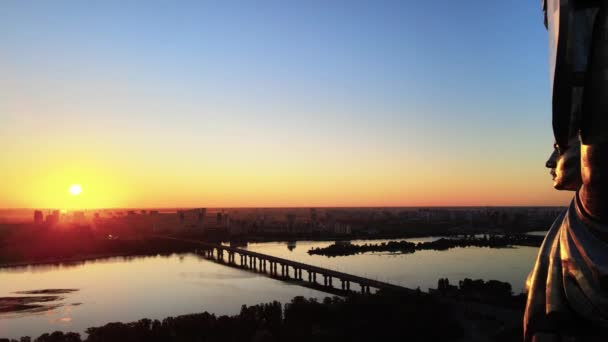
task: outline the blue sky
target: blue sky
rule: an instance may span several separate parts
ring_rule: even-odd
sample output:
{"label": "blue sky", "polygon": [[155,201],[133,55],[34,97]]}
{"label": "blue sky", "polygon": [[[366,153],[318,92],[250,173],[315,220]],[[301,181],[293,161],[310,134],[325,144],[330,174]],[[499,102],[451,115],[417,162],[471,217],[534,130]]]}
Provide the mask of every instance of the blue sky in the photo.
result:
{"label": "blue sky", "polygon": [[[186,205],[199,203],[186,189],[194,187],[204,193],[209,184],[194,179],[200,176],[215,184],[244,183],[243,168],[259,185],[224,198],[219,188],[206,194],[205,203],[274,205],[283,202],[295,204],[432,205],[564,204],[570,196],[552,191],[550,178],[543,165],[552,143],[546,33],[539,1],[402,1],[4,1],[0,3],[0,41],[4,42],[0,60],[0,142],[6,146],[0,169],[26,188],[36,171],[20,176],[18,171],[32,167],[22,156],[77,155],[68,167],[47,159],[45,166],[59,173],[65,167],[77,170],[81,165],[117,165],[111,174],[136,175],[157,172],[138,183],[138,189],[169,182],[173,187],[144,195],[134,187],[123,201],[107,202],[111,205],[170,205],[161,199],[176,188],[170,199]],[[319,187],[298,197],[284,192],[259,195],[259,188],[300,186]],[[6,207],[37,203],[34,193],[26,192],[19,201],[0,198]],[[285,179],[278,185],[260,175],[280,168]],[[335,193],[346,193],[348,199],[319,190],[335,183]],[[359,181],[339,183],[340,175],[351,172]],[[456,195],[468,190],[477,196],[463,199]],[[180,169],[166,166],[181,163]]]}

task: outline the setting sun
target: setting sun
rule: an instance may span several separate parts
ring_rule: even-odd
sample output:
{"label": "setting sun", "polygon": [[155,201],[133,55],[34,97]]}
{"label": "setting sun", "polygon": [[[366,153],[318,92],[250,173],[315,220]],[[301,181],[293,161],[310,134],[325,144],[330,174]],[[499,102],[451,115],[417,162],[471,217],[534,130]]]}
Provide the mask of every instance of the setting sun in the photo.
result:
{"label": "setting sun", "polygon": [[69,191],[73,196],[75,196],[79,195],[82,191],[82,187],[78,184],[75,184],[70,186]]}

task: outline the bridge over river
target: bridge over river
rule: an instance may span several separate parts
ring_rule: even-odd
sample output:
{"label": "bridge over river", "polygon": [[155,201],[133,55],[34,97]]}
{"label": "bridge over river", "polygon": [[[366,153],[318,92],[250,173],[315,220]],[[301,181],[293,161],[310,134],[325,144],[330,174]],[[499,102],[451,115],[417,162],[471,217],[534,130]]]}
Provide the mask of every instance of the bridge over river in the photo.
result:
{"label": "bridge over river", "polygon": [[[414,290],[388,283],[307,264],[233,247],[196,240],[166,237],[158,237],[163,239],[167,239],[190,243],[199,247],[204,257],[229,266],[250,270],[274,278],[290,281],[301,281],[302,285],[332,293],[347,293],[355,290],[351,290],[351,284],[357,284],[360,292],[366,294],[372,293],[370,289],[414,292]],[[340,288],[334,287],[334,280],[340,283]],[[303,276],[303,271],[307,272],[307,282]],[[319,275],[319,283],[317,280]]]}

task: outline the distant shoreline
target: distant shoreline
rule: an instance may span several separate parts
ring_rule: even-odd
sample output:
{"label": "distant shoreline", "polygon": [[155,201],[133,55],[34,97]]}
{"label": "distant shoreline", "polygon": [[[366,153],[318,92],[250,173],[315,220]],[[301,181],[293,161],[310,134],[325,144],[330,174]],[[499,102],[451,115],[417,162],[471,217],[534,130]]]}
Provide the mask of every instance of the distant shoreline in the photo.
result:
{"label": "distant shoreline", "polygon": [[[7,268],[13,268],[33,266],[59,264],[68,263],[85,262],[94,260],[118,257],[125,257],[148,256],[164,254],[183,253],[183,251],[174,251],[176,252],[152,253],[121,252],[89,254],[71,257],[64,257],[43,259],[28,261],[0,262],[0,269]],[[350,237],[316,237],[304,238],[295,240],[293,239],[276,237],[247,239],[242,240],[237,242],[248,243],[294,243],[311,241],[312,242],[352,241],[357,241],[396,240],[400,240],[424,238],[440,238],[456,234],[431,235],[421,234],[405,234],[410,236],[402,237],[375,236],[365,237],[360,236]]]}
{"label": "distant shoreline", "polygon": [[12,268],[43,265],[59,264],[77,262],[84,262],[94,260],[111,258],[116,257],[143,256],[150,255],[152,254],[130,253],[101,253],[99,254],[94,254],[82,256],[74,257],[56,258],[39,260],[18,262],[0,262],[0,269],[5,268]]}

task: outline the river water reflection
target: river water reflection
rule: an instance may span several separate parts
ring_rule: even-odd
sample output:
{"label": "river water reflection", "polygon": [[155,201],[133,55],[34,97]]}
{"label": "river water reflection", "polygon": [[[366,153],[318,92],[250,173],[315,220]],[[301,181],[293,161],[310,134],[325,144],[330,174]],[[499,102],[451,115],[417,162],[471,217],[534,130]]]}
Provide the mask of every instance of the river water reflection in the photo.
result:
{"label": "river water reflection", "polygon": [[[489,280],[493,279],[511,283],[515,294],[524,290],[525,280],[533,265],[539,248],[533,247],[493,248],[477,247],[455,248],[444,251],[424,250],[409,254],[383,253],[369,253],[346,256],[329,257],[317,255],[310,255],[306,252],[311,248],[329,246],[332,242],[303,241],[290,246],[286,243],[270,243],[248,244],[247,249],[258,252],[375,279],[405,286],[411,288],[419,287],[425,291],[430,287],[435,288],[439,278],[448,278],[455,284],[461,279],[468,278]],[[351,241],[355,244],[387,242],[391,240]],[[412,242],[422,242],[431,241],[438,238],[406,239]]]}
{"label": "river water reflection", "polygon": [[25,290],[56,289],[78,289],[78,291],[63,295],[64,299],[48,304],[59,304],[60,306],[36,313],[0,314],[0,337],[14,338],[26,335],[37,337],[43,333],[57,330],[83,332],[86,328],[118,321],[127,322],[145,318],[160,319],[170,316],[207,311],[218,314],[234,314],[239,312],[242,304],[255,304],[275,300],[286,302],[299,295],[322,298],[327,294],[295,285],[291,285],[245,271],[220,265],[190,254],[184,255],[108,259],[67,266],[37,266],[0,269],[0,297],[21,296],[15,292]]}
{"label": "river water reflection", "polygon": [[[17,291],[49,289],[78,289],[74,292],[61,294],[61,299],[48,303],[52,307],[36,312],[0,314],[0,337],[14,338],[26,335],[36,337],[43,333],[58,330],[84,333],[85,328],[117,321],[128,322],[144,318],[161,319],[165,317],[206,311],[218,314],[237,314],[242,304],[254,304],[276,300],[284,303],[299,295],[320,298],[327,297],[325,293],[268,278],[249,272],[228,267],[205,260],[194,254],[181,255],[106,259],[70,265],[54,266],[45,265],[0,269],[0,297],[15,297]],[[418,251],[413,254],[372,253],[330,258],[323,256],[306,254],[310,248],[328,246],[331,242],[304,241],[289,245],[285,243],[267,243],[249,244],[246,249],[415,288],[419,286],[423,290],[436,286],[438,278],[447,277],[454,283],[466,277],[498,280],[510,282],[515,292],[520,292],[536,257],[537,248],[523,247],[496,249],[472,247],[451,249],[446,251]],[[353,243],[380,242],[376,241],[353,241]],[[427,238],[408,241],[428,241],[432,239]]]}

